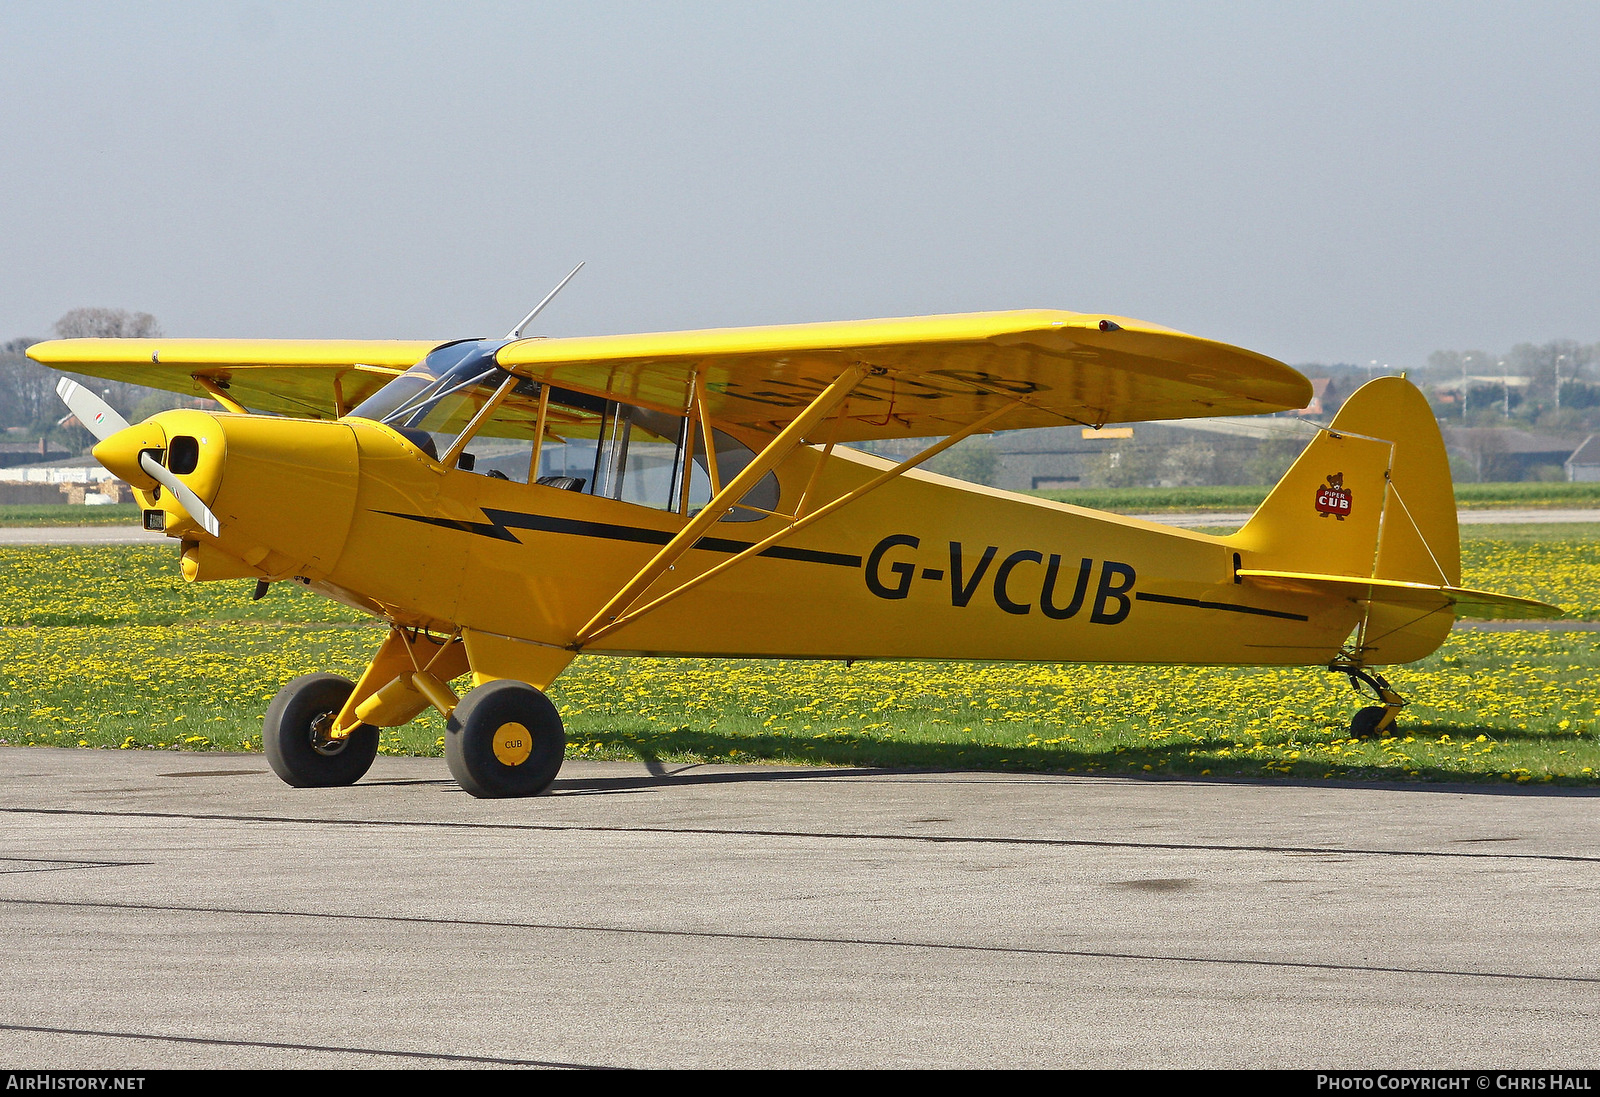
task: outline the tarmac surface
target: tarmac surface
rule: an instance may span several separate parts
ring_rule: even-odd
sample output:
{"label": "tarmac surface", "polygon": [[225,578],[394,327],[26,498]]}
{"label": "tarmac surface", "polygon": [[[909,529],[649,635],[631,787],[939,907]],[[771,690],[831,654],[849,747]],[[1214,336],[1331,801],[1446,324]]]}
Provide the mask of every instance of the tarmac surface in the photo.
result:
{"label": "tarmac surface", "polygon": [[107,544],[160,544],[168,541],[164,532],[151,532],[134,525],[106,525],[102,526],[75,526],[0,527],[0,545],[84,545]]}
{"label": "tarmac surface", "polygon": [[277,782],[260,756],[0,747],[0,972],[0,1064],[29,1070],[188,1067],[1013,1067],[1600,1068],[1600,798],[1586,791],[1483,786],[1370,786],[792,768],[569,763],[550,796],[518,801],[475,801],[456,788],[440,759],[380,758],[368,778],[345,790],[293,790]]}

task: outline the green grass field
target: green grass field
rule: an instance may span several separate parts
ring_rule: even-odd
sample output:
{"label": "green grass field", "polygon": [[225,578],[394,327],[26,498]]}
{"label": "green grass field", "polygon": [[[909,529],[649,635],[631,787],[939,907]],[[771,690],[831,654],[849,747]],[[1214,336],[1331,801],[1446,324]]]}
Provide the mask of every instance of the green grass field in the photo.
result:
{"label": "green grass field", "polygon": [[[1260,505],[1270,488],[1263,486],[1221,486],[1215,487],[1043,490],[1027,493],[1092,509],[1124,513],[1141,513],[1213,511],[1250,511]],[[1529,483],[1457,483],[1455,489],[1458,507],[1465,509],[1520,508],[1600,508],[1600,483]]]}
{"label": "green grass field", "polygon": [[[550,691],[568,725],[571,757],[987,768],[1114,774],[1593,783],[1600,763],[1594,683],[1600,664],[1600,633],[1457,631],[1437,654],[1390,677],[1411,700],[1398,734],[1380,742],[1350,740],[1345,729],[1351,712],[1365,703],[1340,679],[1320,669],[1126,667],[983,663],[855,663],[581,657]],[[185,585],[168,546],[0,548],[0,742],[161,749],[259,749],[260,713],[282,682],[313,669],[357,674],[383,632],[346,609],[286,583],[252,603],[249,581]],[[1464,528],[1464,580],[1473,585],[1557,601],[1577,618],[1600,620],[1600,546],[1578,526]],[[432,713],[382,737],[385,752],[437,754],[443,723]]]}

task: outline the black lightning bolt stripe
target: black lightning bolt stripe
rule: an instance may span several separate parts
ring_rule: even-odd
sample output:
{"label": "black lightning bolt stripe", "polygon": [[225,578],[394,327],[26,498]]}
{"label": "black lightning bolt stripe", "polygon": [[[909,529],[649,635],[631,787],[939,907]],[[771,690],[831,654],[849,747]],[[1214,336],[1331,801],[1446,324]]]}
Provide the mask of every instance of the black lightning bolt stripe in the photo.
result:
{"label": "black lightning bolt stripe", "polygon": [[[666,545],[672,537],[671,532],[614,524],[484,508],[482,512],[491,521],[475,522],[396,512],[379,512],[390,516],[503,540],[521,543],[511,530],[518,529],[657,545]],[[862,556],[773,545],[758,554],[764,557],[858,568],[862,565]],[[702,537],[694,544],[696,549],[733,554],[751,548],[754,542],[715,537]]]}
{"label": "black lightning bolt stripe", "polygon": [[1306,615],[1271,610],[1237,604],[1211,601],[1141,592],[1135,592],[1135,599],[1160,603],[1219,610],[1300,621],[1309,620]]}

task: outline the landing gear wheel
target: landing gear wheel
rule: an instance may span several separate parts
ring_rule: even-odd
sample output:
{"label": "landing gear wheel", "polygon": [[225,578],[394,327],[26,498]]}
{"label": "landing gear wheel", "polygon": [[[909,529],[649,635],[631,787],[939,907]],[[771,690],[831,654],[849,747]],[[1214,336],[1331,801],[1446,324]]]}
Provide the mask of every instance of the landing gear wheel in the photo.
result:
{"label": "landing gear wheel", "polygon": [[1361,693],[1364,684],[1383,705],[1364,707],[1353,716],[1350,725],[1350,732],[1353,737],[1364,738],[1387,734],[1394,730],[1399,713],[1407,703],[1382,675],[1355,664],[1336,660],[1328,666],[1330,670],[1348,675],[1352,690]]}
{"label": "landing gear wheel", "polygon": [[263,722],[263,746],[270,766],[281,779],[293,787],[333,787],[353,784],[368,771],[376,755],[379,742],[378,728],[360,724],[343,740],[329,736],[337,715],[354,689],[354,683],[338,675],[325,673],[300,676],[283,687],[270,703]]}
{"label": "landing gear wheel", "polygon": [[445,754],[450,771],[465,791],[478,798],[528,797],[545,792],[555,779],[564,758],[566,739],[562,722],[553,704],[542,692],[526,684],[510,680],[497,680],[473,689],[455,709],[448,723]]}
{"label": "landing gear wheel", "polygon": [[1352,717],[1350,728],[1352,736],[1356,738],[1365,738],[1372,737],[1378,734],[1378,726],[1388,711],[1385,706],[1372,706],[1361,709]]}

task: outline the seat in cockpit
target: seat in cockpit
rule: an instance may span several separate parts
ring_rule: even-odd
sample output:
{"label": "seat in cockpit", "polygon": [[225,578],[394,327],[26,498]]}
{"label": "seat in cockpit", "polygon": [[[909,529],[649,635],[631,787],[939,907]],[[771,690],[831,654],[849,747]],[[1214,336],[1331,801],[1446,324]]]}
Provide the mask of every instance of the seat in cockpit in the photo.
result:
{"label": "seat in cockpit", "polygon": [[586,484],[586,478],[558,475],[541,476],[535,481],[537,485],[554,487],[559,489],[581,492]]}

